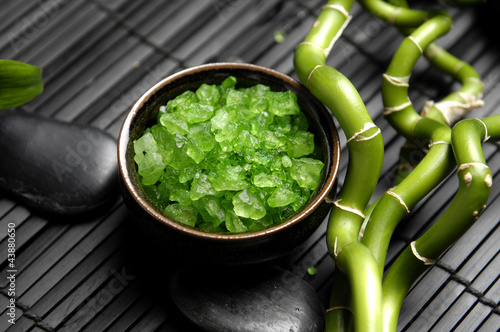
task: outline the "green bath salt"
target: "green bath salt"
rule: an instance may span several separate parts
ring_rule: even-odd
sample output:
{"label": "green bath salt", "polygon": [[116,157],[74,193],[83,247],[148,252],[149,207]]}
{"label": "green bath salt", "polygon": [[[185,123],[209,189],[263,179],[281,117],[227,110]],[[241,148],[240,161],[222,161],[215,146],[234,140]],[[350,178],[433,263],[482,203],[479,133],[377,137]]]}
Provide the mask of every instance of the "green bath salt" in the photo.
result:
{"label": "green bath salt", "polygon": [[237,233],[261,230],[280,223],[300,209],[305,204],[319,184],[324,165],[318,156],[313,133],[308,131],[308,121],[298,105],[296,95],[290,91],[271,91],[269,87],[259,84],[246,88],[235,88],[237,82],[235,77],[230,76],[219,85],[202,84],[196,91],[186,91],[159,108],[158,122],[146,129],[140,138],[134,141],[135,162],[142,185],[152,202],[168,216],[180,223],[209,232],[226,233]]}

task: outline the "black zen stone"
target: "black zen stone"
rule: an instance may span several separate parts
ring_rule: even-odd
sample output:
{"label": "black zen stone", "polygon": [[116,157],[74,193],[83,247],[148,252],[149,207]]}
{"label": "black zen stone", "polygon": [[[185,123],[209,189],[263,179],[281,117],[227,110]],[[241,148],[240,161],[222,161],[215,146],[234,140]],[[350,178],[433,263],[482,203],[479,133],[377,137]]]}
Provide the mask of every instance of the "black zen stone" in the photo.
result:
{"label": "black zen stone", "polygon": [[324,309],[314,289],[306,282],[289,271],[272,266],[263,266],[259,265],[211,271],[204,269],[184,268],[174,275],[170,281],[170,290],[171,296],[177,306],[187,318],[205,330],[212,331],[252,332],[257,331],[291,331],[295,332],[306,331],[324,331]]}
{"label": "black zen stone", "polygon": [[108,134],[96,128],[57,121],[37,116],[17,110],[0,111],[0,188],[14,196],[28,206],[50,213],[71,215],[93,211],[117,196],[117,173],[116,140]]}

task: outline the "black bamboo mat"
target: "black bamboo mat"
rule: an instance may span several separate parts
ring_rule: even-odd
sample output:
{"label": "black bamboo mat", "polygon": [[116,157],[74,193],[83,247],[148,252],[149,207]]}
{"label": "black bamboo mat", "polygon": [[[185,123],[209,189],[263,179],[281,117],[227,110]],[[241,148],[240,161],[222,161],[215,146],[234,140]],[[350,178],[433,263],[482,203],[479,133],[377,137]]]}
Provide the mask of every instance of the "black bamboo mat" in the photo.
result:
{"label": "black bamboo mat", "polygon": [[[39,0],[0,0],[0,58],[19,60],[43,67],[45,91],[33,101],[23,106],[24,110],[70,122],[84,123],[101,128],[117,138],[123,117],[133,103],[146,89],[165,76],[190,66],[217,61],[242,61],[267,66],[293,76],[293,50],[308,31],[324,1],[240,0]],[[62,220],[37,214],[7,197],[0,197],[0,331],[195,331],[171,303],[165,285],[170,273],[175,267],[168,257],[159,257],[147,249],[147,238],[130,238],[126,230],[127,211],[117,193],[116,203],[101,213],[78,220]],[[500,327],[500,186],[494,186],[488,206],[478,222],[421,277],[409,293],[402,309],[398,331],[497,331]],[[386,148],[386,157],[377,195],[390,187],[402,140],[381,116],[382,104],[379,88],[382,74],[401,39],[395,29],[367,14],[357,3],[352,10],[353,19],[335,46],[327,62],[349,77],[358,89],[376,123],[382,130]],[[486,10],[446,8],[455,20],[453,30],[438,42],[457,56],[475,66],[485,82],[485,105],[470,116],[478,117],[500,112],[500,56],[496,36],[489,37],[485,31],[499,29],[484,18]],[[311,238],[293,253],[278,262],[309,282],[319,293],[326,306],[335,267],[326,250],[324,224]],[[452,176],[415,208],[397,230],[388,255],[388,264],[414,238],[436,220],[450,203],[457,188],[457,179]],[[412,77],[411,99],[418,109],[428,99],[437,100],[458,87],[456,83],[419,61]],[[10,222],[16,225],[16,325],[8,324],[7,229]],[[485,154],[495,180],[500,180],[500,155],[496,144],[486,143]],[[341,185],[348,157],[344,150],[339,184]],[[308,266],[315,266],[319,272],[313,276],[307,273]],[[426,6],[431,2],[425,1],[416,5]],[[276,36],[285,36],[279,43]]]}

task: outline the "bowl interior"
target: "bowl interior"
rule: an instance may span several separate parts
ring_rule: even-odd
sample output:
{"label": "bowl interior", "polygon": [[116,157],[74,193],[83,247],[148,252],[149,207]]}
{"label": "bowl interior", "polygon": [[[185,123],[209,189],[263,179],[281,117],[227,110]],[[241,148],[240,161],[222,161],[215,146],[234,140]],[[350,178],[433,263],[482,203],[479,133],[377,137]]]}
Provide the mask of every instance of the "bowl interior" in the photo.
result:
{"label": "bowl interior", "polygon": [[[295,223],[299,222],[313,212],[316,207],[329,195],[334,185],[338,170],[340,157],[340,151],[338,135],[330,112],[300,84],[291,78],[273,70],[255,65],[235,63],[218,63],[194,67],[177,73],[166,78],[154,86],[143,95],[132,108],[125,120],[119,138],[119,163],[121,175],[127,189],[138,203],[154,218],[168,226],[179,231],[206,238],[232,240],[253,238],[276,232],[283,228]],[[229,76],[235,76],[238,82],[236,88],[252,86],[259,83],[269,86],[273,91],[280,91],[291,90],[296,94],[299,105],[309,121],[309,131],[315,135],[315,144],[320,148],[322,160],[325,165],[319,186],[312,194],[308,202],[298,211],[280,224],[261,231],[235,234],[227,234],[207,233],[173,221],[154,205],[142,188],[134,159],[133,141],[139,138],[144,129],[156,123],[156,117],[160,106],[187,90],[195,91],[202,83],[213,84],[219,84]]]}

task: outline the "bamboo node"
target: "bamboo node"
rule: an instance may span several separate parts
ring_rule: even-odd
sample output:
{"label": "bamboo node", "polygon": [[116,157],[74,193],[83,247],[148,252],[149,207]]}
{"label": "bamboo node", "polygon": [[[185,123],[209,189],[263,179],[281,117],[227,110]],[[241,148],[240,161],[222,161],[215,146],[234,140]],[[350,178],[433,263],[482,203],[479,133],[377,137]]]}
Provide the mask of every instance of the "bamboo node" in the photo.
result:
{"label": "bamboo node", "polygon": [[449,146],[450,142],[444,141],[431,141],[431,143],[429,143],[428,148],[430,148],[435,145],[442,144],[448,144]]}
{"label": "bamboo node", "polygon": [[410,213],[410,211],[403,199],[397,194],[391,190],[388,190],[387,193],[388,194],[391,196],[392,196],[397,199],[402,206],[406,209],[407,213]]}
{"label": "bamboo node", "polygon": [[421,55],[423,54],[423,50],[419,43],[417,42],[413,36],[408,36],[407,38],[416,46],[417,46],[418,49]]}
{"label": "bamboo node", "polygon": [[405,109],[410,106],[412,106],[412,102],[410,101],[407,102],[397,106],[389,107],[384,107],[383,115],[385,116],[396,112],[401,111]]}
{"label": "bamboo node", "polygon": [[409,87],[409,83],[410,75],[402,77],[398,77],[389,75],[385,73],[384,72],[383,76],[390,84],[401,87]]}
{"label": "bamboo node", "polygon": [[467,172],[464,176],[464,177],[465,184],[468,188],[472,182],[473,178],[471,173],[469,172]]}
{"label": "bamboo node", "polygon": [[453,123],[464,116],[473,109],[481,107],[484,105],[484,101],[474,96],[458,92],[457,94],[464,100],[464,104],[457,101],[442,101],[434,104],[434,107],[439,110],[447,122],[449,124]]}
{"label": "bamboo node", "polygon": [[482,141],[483,143],[487,141],[490,137],[488,133],[488,129],[487,126],[481,119],[475,118],[475,120],[479,121],[484,127],[485,131],[485,135],[483,141]]}
{"label": "bamboo node", "polygon": [[346,18],[350,17],[349,12],[344,6],[341,5],[327,4],[323,6],[322,9],[331,9],[335,10],[339,12]]}
{"label": "bamboo node", "polygon": [[[374,124],[369,122],[367,122],[361,130],[353,134],[347,141],[347,143],[348,143],[353,140],[357,142],[368,140],[372,139],[373,138],[380,133],[381,133],[380,129]],[[359,136],[372,128],[377,128],[377,131],[373,134],[372,135],[367,137],[361,136]]]}
{"label": "bamboo node", "polygon": [[487,174],[485,177],[484,181],[487,187],[490,188],[492,187],[492,184],[493,182],[491,174]]}
{"label": "bamboo node", "polygon": [[298,44],[297,47],[301,45],[308,45],[313,46],[317,48],[322,52],[325,57],[327,57],[326,50],[324,49],[319,45],[315,43],[311,42],[302,42]]}
{"label": "bamboo node", "polygon": [[350,22],[352,18],[352,16],[348,15],[346,18],[346,19],[342,25],[337,32],[337,33],[334,38],[333,37],[328,47],[324,50],[325,52],[325,56],[328,57],[329,53],[330,55],[331,50],[336,42],[340,37],[343,33],[347,26]]}
{"label": "bamboo node", "polygon": [[467,63],[463,61],[459,61],[453,70],[453,73],[456,74],[464,67]]}
{"label": "bamboo node", "polygon": [[308,77],[307,80],[308,87],[311,88],[312,86],[311,80],[314,73],[317,69],[324,66],[325,65],[319,65],[315,66],[311,72],[310,72]]}
{"label": "bamboo node", "polygon": [[420,113],[422,117],[426,117],[427,115],[434,105],[434,101],[433,100],[429,100],[427,101],[426,101]]}
{"label": "bamboo node", "polygon": [[329,308],[328,308],[325,313],[328,314],[328,313],[333,311],[336,310],[346,310],[350,312],[352,315],[353,313],[353,312],[351,308],[343,306],[337,306]]}
{"label": "bamboo node", "polygon": [[434,259],[424,257],[419,254],[416,248],[416,242],[414,241],[412,241],[410,246],[413,254],[416,258],[424,263],[424,265],[431,265],[435,264],[436,260]]}
{"label": "bamboo node", "polygon": [[460,164],[457,170],[457,173],[461,171],[465,170],[471,167],[479,167],[489,169],[489,168],[486,164],[477,162],[472,162],[470,163],[466,163]]}
{"label": "bamboo node", "polygon": [[399,15],[401,11],[401,7],[396,7],[394,11],[392,13],[391,17],[389,19],[389,23],[392,25],[394,25],[398,15]]}
{"label": "bamboo node", "polygon": [[363,218],[364,220],[365,216],[361,211],[354,207],[346,206],[342,205],[341,206],[339,202],[343,200],[341,198],[333,203],[336,207],[340,209],[357,215]]}

